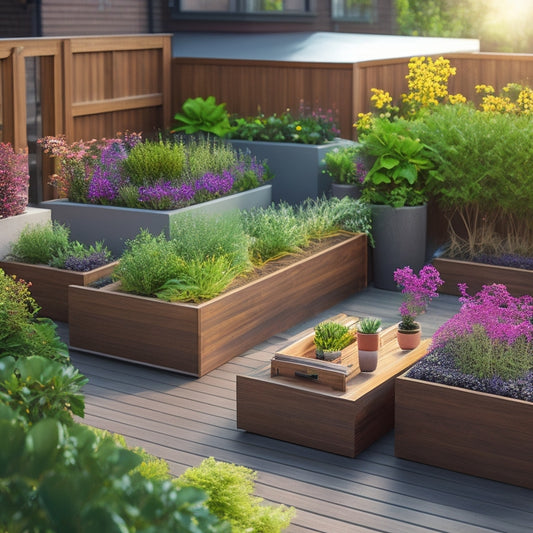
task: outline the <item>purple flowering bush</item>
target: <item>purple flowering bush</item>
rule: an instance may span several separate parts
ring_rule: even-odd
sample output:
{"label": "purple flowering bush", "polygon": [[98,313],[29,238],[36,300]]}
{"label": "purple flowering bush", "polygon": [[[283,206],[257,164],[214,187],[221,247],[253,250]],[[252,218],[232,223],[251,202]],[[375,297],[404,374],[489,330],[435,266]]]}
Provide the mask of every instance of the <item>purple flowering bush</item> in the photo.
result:
{"label": "purple flowering bush", "polygon": [[124,134],[112,139],[93,140],[88,142],[81,141],[68,145],[63,137],[47,137],[39,141],[44,150],[59,161],[60,175],[52,175],[52,184],[56,186],[60,197],[65,197],[74,202],[160,210],[169,210],[207,201],[237,192],[248,190],[260,186],[270,177],[266,164],[248,155],[236,152],[231,146],[210,140],[199,141],[186,144],[180,140],[142,141],[140,134]]}
{"label": "purple flowering bush", "polygon": [[23,213],[26,208],[28,201],[28,186],[29,182],[28,159],[27,152],[15,152],[10,143],[0,143],[0,219],[17,215]]}
{"label": "purple flowering bush", "polygon": [[475,296],[468,296],[466,284],[460,284],[462,306],[459,312],[439,328],[433,337],[429,353],[409,371],[408,377],[455,386],[529,401],[533,401],[533,300],[532,296],[512,297],[504,285],[499,284],[485,285]]}
{"label": "purple flowering bush", "polygon": [[398,268],[394,273],[394,280],[398,285],[402,287],[402,293],[406,296],[399,309],[401,317],[401,321],[399,325],[399,329],[408,330],[418,329],[419,325],[414,321],[418,316],[426,311],[429,304],[432,299],[438,296],[438,288],[444,283],[437,269],[431,265],[426,265],[419,271],[419,275],[415,274],[411,267]]}

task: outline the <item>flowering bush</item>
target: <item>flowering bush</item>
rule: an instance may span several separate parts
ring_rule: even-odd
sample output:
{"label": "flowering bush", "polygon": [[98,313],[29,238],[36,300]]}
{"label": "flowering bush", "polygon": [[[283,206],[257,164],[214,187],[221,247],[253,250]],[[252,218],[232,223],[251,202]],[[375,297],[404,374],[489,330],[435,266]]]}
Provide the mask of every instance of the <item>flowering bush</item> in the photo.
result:
{"label": "flowering bush", "polygon": [[434,297],[438,297],[438,287],[444,283],[437,269],[431,265],[426,265],[420,270],[418,276],[414,273],[411,267],[398,268],[394,273],[394,281],[400,286],[402,286],[402,292],[405,296],[405,300],[401,305],[399,309],[402,320],[399,325],[399,329],[408,330],[418,329],[419,325],[414,321],[418,316],[425,312],[430,302]]}
{"label": "flowering bush", "polygon": [[294,116],[289,109],[280,115],[265,116],[264,114],[246,118],[233,116],[231,119],[232,129],[229,133],[229,138],[256,141],[289,142],[318,145],[334,139],[340,135],[340,131],[337,126],[335,118],[335,113],[333,109],[324,110],[320,107],[315,110],[309,110],[301,100],[298,115]]}
{"label": "flowering bush", "polygon": [[60,173],[52,176],[51,184],[56,186],[60,197],[65,197],[74,202],[162,210],[173,209],[214,199],[229,194],[258,187],[270,177],[266,164],[248,155],[238,153],[229,146],[207,140],[188,143],[166,141],[152,142],[148,141],[142,142],[140,134],[119,134],[116,138],[67,143],[64,137],[47,137],[39,140],[45,151],[57,159]]}
{"label": "flowering bush", "polygon": [[23,213],[28,203],[28,186],[29,182],[28,161],[28,157],[27,152],[15,152],[10,143],[0,143],[0,218],[5,218]]}
{"label": "flowering bush", "polygon": [[439,328],[433,337],[431,346],[427,356],[413,367],[408,375],[411,377],[529,401],[533,401],[533,298],[530,296],[512,297],[505,286],[498,284],[486,285],[474,296],[468,296],[466,284],[459,284],[462,305],[459,312]]}

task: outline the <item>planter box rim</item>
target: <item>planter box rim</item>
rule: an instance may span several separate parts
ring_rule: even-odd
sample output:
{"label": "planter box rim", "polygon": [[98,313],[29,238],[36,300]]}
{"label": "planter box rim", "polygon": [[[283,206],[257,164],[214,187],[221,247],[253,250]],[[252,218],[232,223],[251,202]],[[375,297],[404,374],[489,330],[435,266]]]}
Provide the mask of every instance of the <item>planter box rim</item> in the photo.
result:
{"label": "planter box rim", "polygon": [[489,269],[505,269],[506,271],[529,272],[533,274],[533,270],[507,266],[503,265],[497,265],[479,262],[465,260],[452,258],[442,257],[434,257],[432,262],[438,261],[437,262],[443,261],[458,265],[461,264],[465,264],[469,266],[477,266]]}
{"label": "planter box rim", "polygon": [[120,260],[114,260],[99,267],[92,269],[88,271],[78,271],[74,270],[55,267],[40,263],[30,263],[21,261],[2,259],[4,260],[0,260],[0,265],[3,263],[8,263],[15,266],[17,265],[21,265],[38,267],[43,270],[48,270],[68,273],[77,274],[84,274],[97,273],[102,270],[104,270],[111,266],[116,266]]}

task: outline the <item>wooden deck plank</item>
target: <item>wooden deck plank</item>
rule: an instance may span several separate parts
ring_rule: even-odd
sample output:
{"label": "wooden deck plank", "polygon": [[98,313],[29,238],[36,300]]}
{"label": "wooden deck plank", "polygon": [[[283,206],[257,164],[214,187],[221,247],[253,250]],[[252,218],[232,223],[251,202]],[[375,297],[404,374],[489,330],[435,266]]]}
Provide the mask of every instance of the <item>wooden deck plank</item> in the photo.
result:
{"label": "wooden deck plank", "polygon": [[[270,502],[294,505],[298,512],[287,532],[317,531],[330,533],[368,531],[408,532],[427,531],[487,531],[524,532],[533,522],[533,491],[406,461],[394,457],[392,431],[354,459],[339,456],[247,433],[236,428],[235,381],[237,375],[250,373],[266,365],[275,351],[318,322],[341,312],[353,316],[378,315],[387,326],[398,321],[399,293],[369,288],[310,320],[273,337],[203,377],[197,379],[168,372],[72,351],[72,360],[90,380],[86,388],[86,423],[126,435],[129,445],[139,445],[168,461],[173,474],[177,475],[209,456],[250,467],[258,471],[257,494]],[[459,309],[457,297],[442,295],[431,303],[429,311],[422,319],[423,335],[428,336]],[[68,338],[68,325],[59,322],[59,329],[64,338]]]}

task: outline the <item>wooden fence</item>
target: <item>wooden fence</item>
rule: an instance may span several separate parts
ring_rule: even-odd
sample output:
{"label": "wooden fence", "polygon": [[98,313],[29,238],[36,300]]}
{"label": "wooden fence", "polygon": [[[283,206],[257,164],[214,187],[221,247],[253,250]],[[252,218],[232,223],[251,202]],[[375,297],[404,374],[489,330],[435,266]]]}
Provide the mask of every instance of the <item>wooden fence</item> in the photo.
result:
{"label": "wooden fence", "polygon": [[[128,36],[111,36],[60,38],[44,38],[0,40],[0,109],[1,141],[11,143],[17,148],[24,148],[28,146],[27,129],[26,58],[38,57],[40,86],[37,97],[42,111],[42,136],[64,134],[69,141],[114,136],[118,130],[142,131],[147,136],[159,129],[168,127],[171,116],[170,103],[171,88],[170,84],[171,56],[170,35],[134,35]],[[53,191],[46,184],[46,177],[51,171],[50,161],[44,160],[42,172],[43,199],[53,198]]]}

